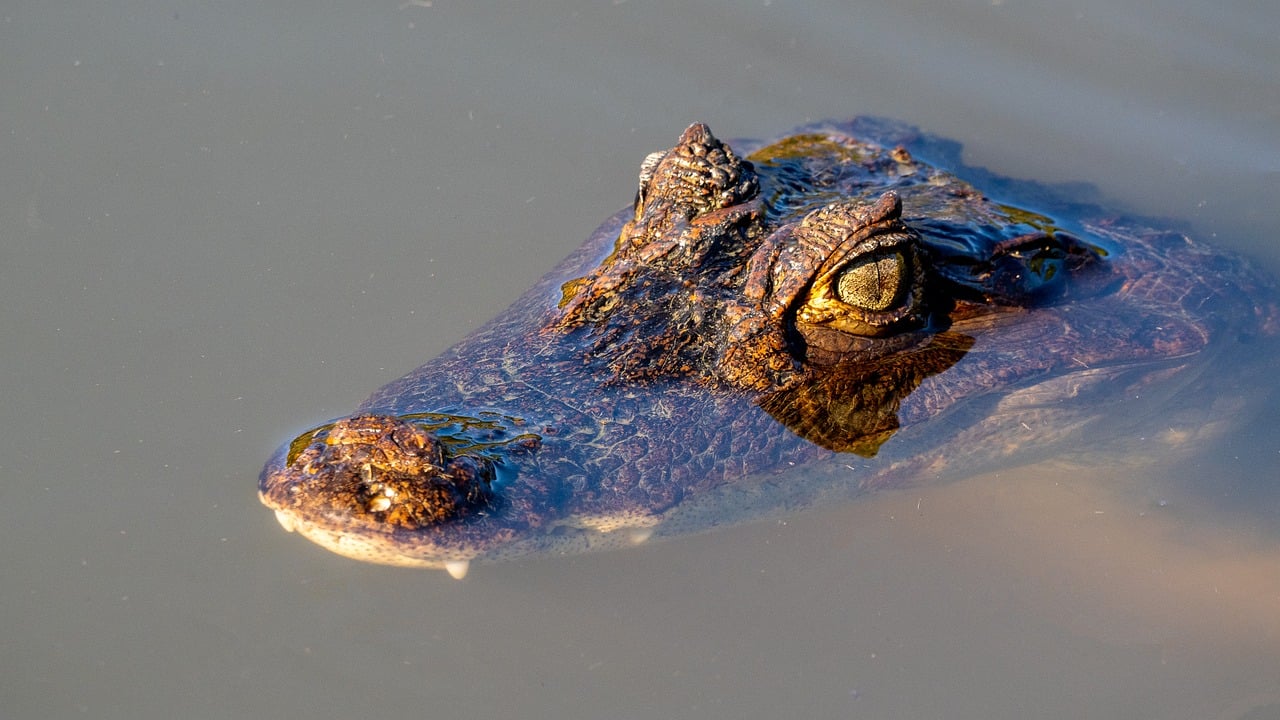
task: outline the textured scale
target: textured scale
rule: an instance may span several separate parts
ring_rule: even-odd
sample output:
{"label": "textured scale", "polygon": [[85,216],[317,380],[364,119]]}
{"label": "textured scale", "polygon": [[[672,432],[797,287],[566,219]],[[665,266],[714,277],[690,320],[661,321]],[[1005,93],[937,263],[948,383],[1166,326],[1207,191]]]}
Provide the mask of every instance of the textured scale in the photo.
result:
{"label": "textured scale", "polygon": [[922,154],[959,170],[958,147],[887,120],[860,119],[803,128],[772,142],[722,143],[702,124],[691,125],[673,148],[644,158],[635,204],[606,221],[583,245],[497,318],[422,367],[376,391],[353,415],[322,425],[287,444],[265,465],[259,495],[283,525],[336,552],[371,562],[441,568],[460,578],[472,561],[609,548],[842,500],[872,489],[931,481],[1062,452],[1114,433],[1118,422],[1159,412],[1164,421],[1195,423],[1224,388],[1247,387],[1246,369],[1208,373],[1222,353],[1265,355],[1272,351],[1278,315],[1273,287],[1243,262],[1183,236],[1063,201],[1042,187],[974,172],[982,188],[916,158]]}

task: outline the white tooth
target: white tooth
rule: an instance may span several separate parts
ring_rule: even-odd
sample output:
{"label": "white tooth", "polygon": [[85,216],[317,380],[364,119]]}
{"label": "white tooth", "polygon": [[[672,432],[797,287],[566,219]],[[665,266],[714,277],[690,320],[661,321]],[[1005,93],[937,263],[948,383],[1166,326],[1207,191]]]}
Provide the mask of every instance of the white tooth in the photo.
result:
{"label": "white tooth", "polygon": [[629,538],[632,544],[640,544],[646,542],[653,534],[655,530],[651,527],[646,528],[640,528],[632,529],[629,533]]}
{"label": "white tooth", "polygon": [[456,579],[460,580],[464,578],[468,572],[470,561],[467,560],[447,562],[445,568],[449,575]]}
{"label": "white tooth", "polygon": [[291,517],[281,510],[275,510],[275,516],[280,525],[288,532],[293,532],[295,529],[295,525]]}

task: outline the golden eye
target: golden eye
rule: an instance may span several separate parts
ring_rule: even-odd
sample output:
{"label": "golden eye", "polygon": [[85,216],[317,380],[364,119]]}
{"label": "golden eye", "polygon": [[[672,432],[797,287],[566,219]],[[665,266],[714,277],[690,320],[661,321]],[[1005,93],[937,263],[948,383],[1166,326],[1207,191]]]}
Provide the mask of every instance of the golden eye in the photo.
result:
{"label": "golden eye", "polygon": [[852,306],[875,312],[882,312],[892,309],[900,300],[903,293],[905,280],[909,277],[911,272],[903,255],[899,251],[888,254],[861,258],[852,262],[841,271],[835,283],[836,294],[840,301]]}

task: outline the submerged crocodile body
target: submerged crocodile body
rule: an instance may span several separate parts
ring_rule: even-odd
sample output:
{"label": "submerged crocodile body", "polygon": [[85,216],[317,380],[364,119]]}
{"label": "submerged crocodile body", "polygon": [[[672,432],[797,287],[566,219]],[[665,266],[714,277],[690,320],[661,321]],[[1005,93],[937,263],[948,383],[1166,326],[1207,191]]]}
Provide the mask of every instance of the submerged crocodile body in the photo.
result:
{"label": "submerged crocodile body", "polygon": [[722,144],[700,123],[687,128],[676,147],[644,159],[635,204],[604,223],[584,245],[499,316],[438,358],[374,393],[355,414],[309,431],[279,450],[260,475],[260,496],[285,526],[342,555],[387,564],[445,568],[460,578],[471,561],[616,547],[657,535],[687,533],[872,490],[964,474],[1081,441],[1095,418],[1153,411],[1133,398],[1167,397],[1205,380],[1213,355],[1275,335],[1278,315],[1270,286],[1243,263],[1171,232],[1102,217],[1091,209],[1058,206],[1056,217],[988,197],[1017,186],[992,177],[983,189],[917,159],[908,148],[942,147],[906,126],[861,119],[807,127],[771,143]]}

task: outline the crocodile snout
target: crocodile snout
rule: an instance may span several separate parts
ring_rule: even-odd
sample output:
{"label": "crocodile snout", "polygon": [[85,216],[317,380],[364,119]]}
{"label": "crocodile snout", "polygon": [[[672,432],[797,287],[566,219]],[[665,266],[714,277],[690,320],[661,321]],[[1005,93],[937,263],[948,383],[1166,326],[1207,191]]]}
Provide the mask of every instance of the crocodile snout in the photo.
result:
{"label": "crocodile snout", "polygon": [[397,528],[414,530],[471,515],[489,503],[495,470],[490,459],[471,455],[450,456],[442,440],[412,422],[390,415],[357,415],[312,432],[296,440],[285,459],[286,465],[264,476],[261,489],[265,502],[291,518],[303,510],[303,497],[307,512],[369,520],[390,530]]}

